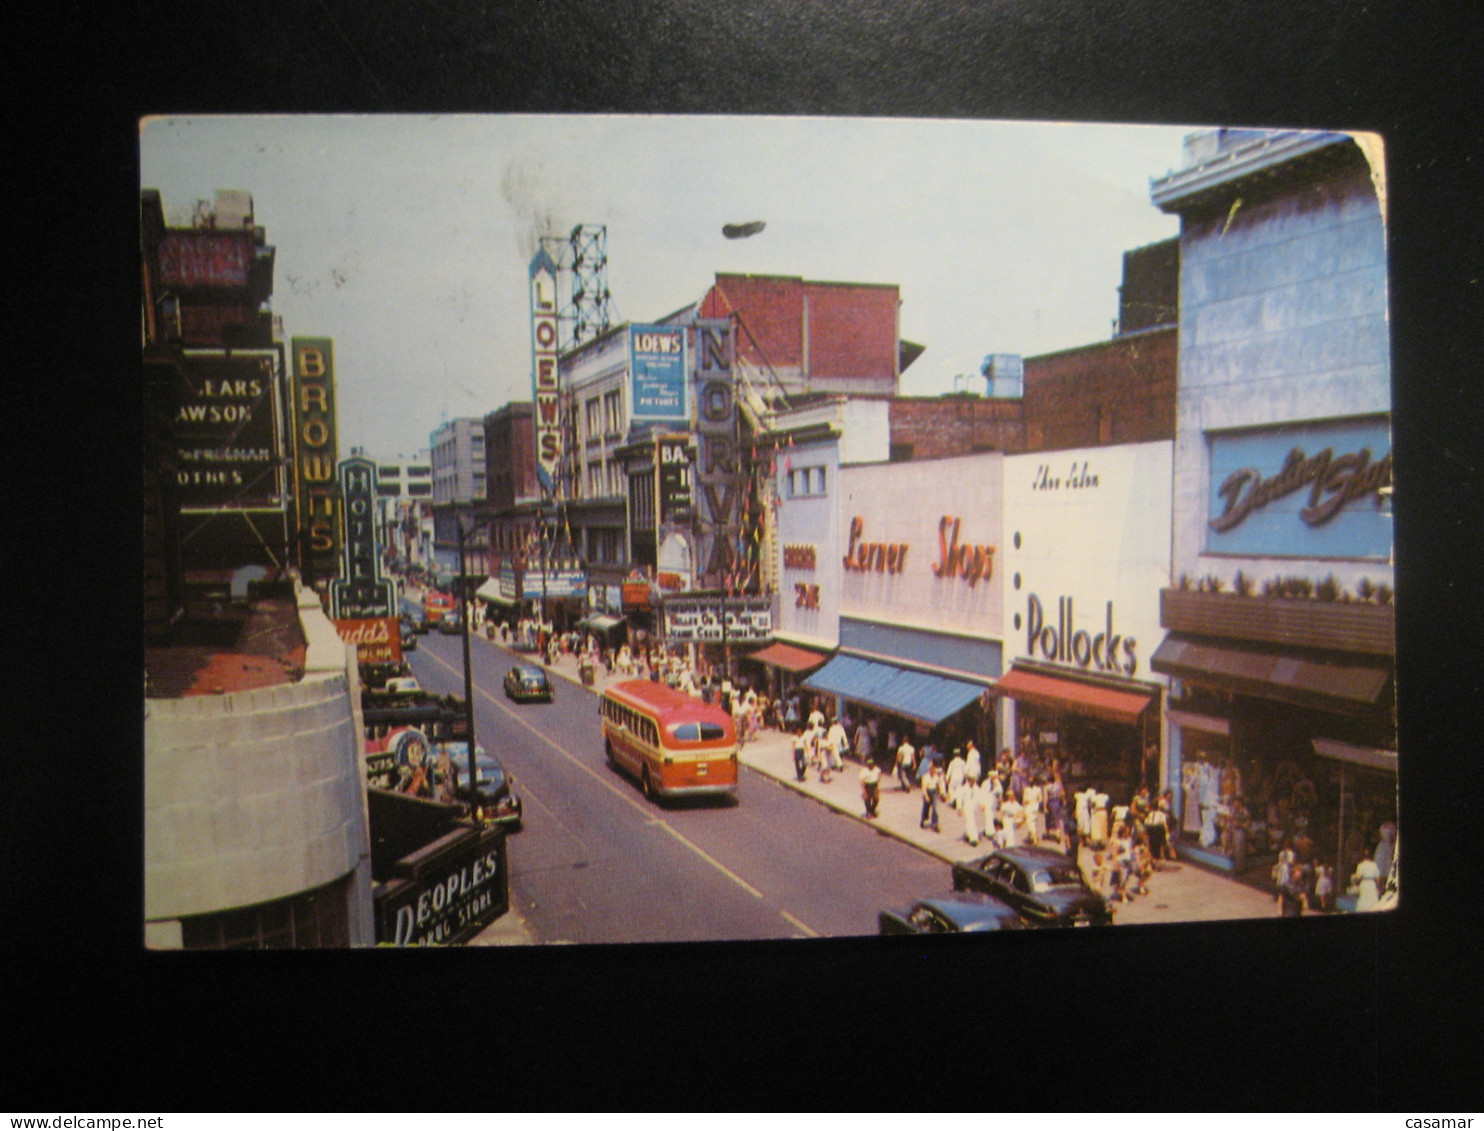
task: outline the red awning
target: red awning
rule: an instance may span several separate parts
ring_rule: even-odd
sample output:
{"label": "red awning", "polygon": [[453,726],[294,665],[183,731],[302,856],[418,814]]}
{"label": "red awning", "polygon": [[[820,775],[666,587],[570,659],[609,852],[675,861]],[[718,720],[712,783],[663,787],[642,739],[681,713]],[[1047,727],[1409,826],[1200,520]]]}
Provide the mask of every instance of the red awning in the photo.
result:
{"label": "red awning", "polygon": [[774,643],[747,658],[791,672],[802,672],[811,670],[826,662],[827,656],[783,643]]}
{"label": "red awning", "polygon": [[995,693],[1055,709],[1065,710],[1127,725],[1135,724],[1152,699],[1150,695],[1124,691],[1013,669],[997,679]]}

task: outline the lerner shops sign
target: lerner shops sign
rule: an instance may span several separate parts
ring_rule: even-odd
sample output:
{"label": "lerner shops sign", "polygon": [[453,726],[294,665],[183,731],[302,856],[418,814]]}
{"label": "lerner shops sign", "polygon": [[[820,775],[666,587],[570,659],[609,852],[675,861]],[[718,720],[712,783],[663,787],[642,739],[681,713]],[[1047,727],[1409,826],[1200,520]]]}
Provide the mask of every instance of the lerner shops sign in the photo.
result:
{"label": "lerner shops sign", "polygon": [[[987,581],[993,577],[995,545],[961,542],[962,517],[944,514],[939,520],[937,527],[937,559],[930,567],[933,577],[946,580],[960,580],[972,588],[981,580]],[[897,574],[905,571],[911,545],[907,542],[878,542],[865,538],[865,520],[858,515],[851,520],[847,549],[841,564],[846,571],[860,573],[871,572]],[[784,551],[785,568],[813,568],[812,547],[807,548],[810,554],[808,567],[799,565],[801,547],[785,546]]]}

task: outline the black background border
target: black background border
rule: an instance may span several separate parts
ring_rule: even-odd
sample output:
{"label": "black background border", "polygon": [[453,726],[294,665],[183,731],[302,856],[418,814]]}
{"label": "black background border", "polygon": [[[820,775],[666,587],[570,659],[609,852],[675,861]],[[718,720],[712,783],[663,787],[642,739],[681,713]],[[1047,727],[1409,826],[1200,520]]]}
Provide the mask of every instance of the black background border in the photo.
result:
{"label": "black background border", "polygon": [[[36,460],[47,487],[18,580],[25,653],[14,702],[67,700],[39,751],[8,760],[4,816],[8,1105],[31,1110],[492,1110],[638,1107],[1079,1110],[1434,1110],[1477,1103],[1480,1024],[1462,998],[1477,983],[1476,910],[1480,616],[1473,566],[1480,522],[1477,42],[1443,5],[1325,1],[1174,6],[1157,0],[954,3],[695,2],[684,0],[275,4],[252,0],[226,7],[168,1],[108,15],[80,4],[58,4],[12,79],[33,100],[12,167],[29,229],[50,239],[48,256],[19,274],[36,282],[16,305],[20,367],[62,399],[39,395],[40,422],[63,422],[66,447]],[[883,940],[391,954],[158,954],[142,952],[137,482],[121,473],[138,449],[137,119],[152,113],[537,111],[969,117],[1377,130],[1388,141],[1404,892],[1395,915],[1131,929],[1091,938],[1077,934],[885,946]],[[54,622],[24,593],[61,591]],[[50,332],[80,312],[97,333]]]}

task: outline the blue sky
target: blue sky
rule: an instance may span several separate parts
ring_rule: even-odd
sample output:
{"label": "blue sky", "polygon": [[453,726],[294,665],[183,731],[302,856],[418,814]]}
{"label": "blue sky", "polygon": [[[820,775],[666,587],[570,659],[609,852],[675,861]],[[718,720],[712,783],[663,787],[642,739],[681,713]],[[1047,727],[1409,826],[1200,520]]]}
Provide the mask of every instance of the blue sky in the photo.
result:
{"label": "blue sky", "polygon": [[[921,396],[951,391],[957,374],[976,375],[985,353],[1039,354],[1107,339],[1116,314],[1122,252],[1177,234],[1179,223],[1150,204],[1148,182],[1178,167],[1185,127],[877,119],[635,116],[365,116],[162,117],[141,123],[141,186],[160,190],[167,212],[231,188],[247,191],[277,258],[272,306],[289,336],[329,336],[335,341],[342,449],[362,445],[375,457],[411,456],[444,418],[480,415],[531,394],[526,272],[538,232],[565,235],[576,224],[606,224],[613,305],[620,320],[650,321],[699,298],[718,272],[796,275],[818,280],[898,284],[902,336],[929,347],[903,377],[902,392]],[[726,240],[722,225],[765,220],[766,230],[745,240]]]}

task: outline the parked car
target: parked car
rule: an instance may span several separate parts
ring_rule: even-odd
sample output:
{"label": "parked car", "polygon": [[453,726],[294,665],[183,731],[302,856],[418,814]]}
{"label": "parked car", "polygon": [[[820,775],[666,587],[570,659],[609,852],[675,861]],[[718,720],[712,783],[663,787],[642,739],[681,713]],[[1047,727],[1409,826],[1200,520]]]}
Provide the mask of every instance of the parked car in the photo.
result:
{"label": "parked car", "polygon": [[424,612],[418,608],[411,608],[401,613],[400,619],[403,625],[414,633],[423,634],[427,632],[429,627]]}
{"label": "parked car", "polygon": [[422,690],[416,678],[412,676],[399,676],[387,680],[383,690],[389,695],[402,696],[417,696],[421,694]]}
{"label": "parked car", "polygon": [[456,611],[450,611],[443,614],[439,619],[437,625],[438,631],[443,634],[456,635],[461,634],[463,630],[461,615]]}
{"label": "parked car", "polygon": [[523,804],[514,787],[514,780],[496,756],[490,753],[478,742],[475,747],[475,762],[478,779],[472,798],[468,787],[467,760],[467,742],[454,741],[442,744],[458,774],[459,785],[455,792],[457,799],[471,806],[485,824],[503,826],[513,831],[520,830],[523,818]]}
{"label": "parked car", "polygon": [[404,618],[401,622],[399,631],[401,647],[403,652],[416,650],[418,641],[417,634]]}
{"label": "parked car", "polygon": [[955,891],[975,891],[990,895],[1014,907],[1027,922],[1034,926],[1076,927],[1112,924],[1112,913],[1105,899],[1088,885],[1077,866],[1060,852],[1042,848],[1024,847],[997,850],[975,860],[956,862],[952,867],[952,885]]}
{"label": "parked car", "polygon": [[508,672],[504,679],[504,689],[507,696],[516,701],[522,701],[536,699],[550,702],[553,697],[553,687],[546,673],[542,668],[532,665],[516,664]]}
{"label": "parked car", "polygon": [[883,935],[971,933],[1024,928],[1026,924],[1014,908],[991,896],[973,892],[967,892],[954,897],[919,900],[907,911],[900,914],[886,911],[878,913],[879,933]]}

